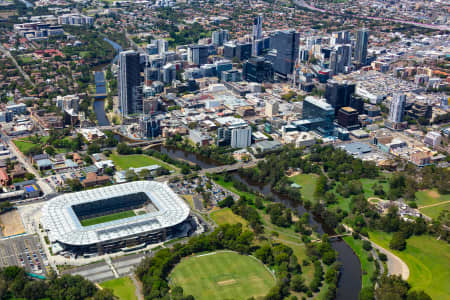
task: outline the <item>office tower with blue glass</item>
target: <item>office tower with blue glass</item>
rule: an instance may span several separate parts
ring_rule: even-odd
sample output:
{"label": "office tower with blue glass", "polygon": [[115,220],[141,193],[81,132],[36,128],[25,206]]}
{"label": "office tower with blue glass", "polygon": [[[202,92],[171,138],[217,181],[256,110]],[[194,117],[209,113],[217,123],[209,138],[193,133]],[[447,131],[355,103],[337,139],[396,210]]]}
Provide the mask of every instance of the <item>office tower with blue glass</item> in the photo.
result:
{"label": "office tower with blue glass", "polygon": [[142,95],[142,85],[140,73],[141,70],[140,57],[138,52],[132,50],[120,52],[119,56],[118,91],[119,89],[119,101],[122,117],[143,112],[142,111],[143,102]]}
{"label": "office tower with blue glass", "polygon": [[354,57],[358,64],[365,65],[367,61],[367,52],[369,36],[369,30],[367,29],[360,29],[362,30],[358,30],[355,48],[355,57]]}
{"label": "office tower with blue glass", "polygon": [[292,29],[288,30],[282,30],[274,32],[271,36],[271,40],[270,45],[271,50],[266,57],[269,60],[273,62],[275,74],[276,73],[282,77],[287,78],[288,74],[292,74],[295,64],[299,54],[299,33]]}

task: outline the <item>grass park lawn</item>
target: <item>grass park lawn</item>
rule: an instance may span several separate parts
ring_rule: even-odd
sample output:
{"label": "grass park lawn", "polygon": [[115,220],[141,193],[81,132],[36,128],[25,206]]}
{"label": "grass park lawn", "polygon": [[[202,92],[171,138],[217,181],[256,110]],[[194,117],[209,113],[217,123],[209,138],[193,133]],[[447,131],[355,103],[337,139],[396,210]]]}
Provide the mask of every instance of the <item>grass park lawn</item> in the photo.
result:
{"label": "grass park lawn", "polygon": [[133,210],[130,210],[117,213],[102,216],[98,217],[81,220],[80,222],[82,226],[89,226],[108,222],[116,220],[123,219],[131,217],[136,216],[136,214]]}
{"label": "grass park lawn", "polygon": [[375,183],[377,183],[381,184],[386,194],[388,193],[389,189],[389,184],[387,179],[372,179],[364,178],[360,180],[362,184],[365,198],[376,197],[380,197],[375,195],[373,190],[372,187]]}
{"label": "grass park lawn", "polygon": [[362,245],[363,241],[360,239],[355,240],[352,236],[347,236],[343,238],[347,244],[351,247],[360,260],[362,273],[362,288],[373,286],[372,285],[370,278],[373,274],[375,270],[375,266],[374,261],[370,262],[368,258],[370,254],[370,250],[369,252],[363,249]]}
{"label": "grass park lawn", "polygon": [[[442,195],[435,189],[429,189],[425,190],[419,191],[416,194],[416,202],[421,213],[436,220],[439,215],[442,211],[450,209],[450,202],[446,202],[450,200],[450,194]],[[429,207],[420,208],[424,206],[428,206]],[[435,205],[433,206],[429,206],[430,205]]]}
{"label": "grass park lawn", "polygon": [[121,155],[114,153],[110,155],[110,159],[113,160],[114,164],[122,170],[126,170],[130,168],[137,168],[152,165],[159,165],[172,171],[174,171],[177,169],[171,165],[161,161],[151,156],[143,154]]}
{"label": "grass park lawn", "polygon": [[240,216],[233,213],[231,209],[229,208],[222,208],[224,209],[217,210],[211,213],[210,216],[214,221],[215,223],[219,225],[228,224],[234,224],[241,223],[243,226],[243,228],[248,227],[248,222]]}
{"label": "grass park lawn", "polygon": [[13,141],[16,146],[21,152],[25,152],[37,145],[39,146],[43,146],[47,141],[49,137],[45,136],[41,137],[40,136],[40,141],[38,144],[31,142],[31,141],[30,137],[21,138],[13,140]]}
{"label": "grass park lawn", "polygon": [[314,201],[314,193],[318,176],[315,174],[298,174],[296,175],[288,178],[303,188],[300,189],[303,199],[308,200],[312,202]]}
{"label": "grass park lawn", "polygon": [[221,299],[246,299],[252,297],[264,296],[274,286],[276,282],[273,276],[265,267],[261,262],[251,257],[238,254],[234,252],[207,253],[209,254],[185,258],[175,267],[170,276],[173,285],[181,286],[187,295],[192,295],[198,300]]}
{"label": "grass park lawn", "polygon": [[419,208],[422,206],[432,205],[435,204],[446,201],[450,201],[450,194],[442,195],[436,190],[434,189],[430,189],[426,190],[418,191],[415,196],[416,196],[416,202]]}
{"label": "grass park lawn", "polygon": [[127,277],[124,277],[120,278],[114,279],[101,283],[100,285],[101,287],[111,289],[116,297],[121,300],[136,300],[138,299],[135,294],[135,290],[136,290],[135,286],[131,278]]}
{"label": "grass park lawn", "polygon": [[450,210],[450,202],[448,202],[435,206],[433,206],[420,209],[419,210],[421,213],[433,219],[437,219],[443,210]]}
{"label": "grass park lawn", "polygon": [[[407,240],[407,248],[403,251],[389,250],[403,260],[408,266],[410,273],[408,281],[414,290],[423,290],[434,299],[450,299],[450,286],[447,281],[450,277],[450,245],[443,241],[438,240],[434,237],[426,235],[420,236],[413,236]],[[389,249],[389,242],[392,235],[379,231],[369,232],[370,239],[384,248]]]}
{"label": "grass park lawn", "polygon": [[[44,147],[44,146],[47,142],[49,138],[48,136],[41,136],[40,139],[39,143],[35,143],[30,140],[33,140],[29,137],[21,138],[13,140],[14,143],[17,147],[22,153],[25,153],[33,147],[36,146]],[[53,147],[55,148],[56,153],[65,153],[69,151],[70,151],[70,149],[60,148]],[[71,141],[70,137],[64,137],[64,139]]]}
{"label": "grass park lawn", "polygon": [[21,56],[20,55],[20,59],[25,63],[28,63],[33,61],[34,60],[33,57],[29,56],[23,56],[25,55]]}

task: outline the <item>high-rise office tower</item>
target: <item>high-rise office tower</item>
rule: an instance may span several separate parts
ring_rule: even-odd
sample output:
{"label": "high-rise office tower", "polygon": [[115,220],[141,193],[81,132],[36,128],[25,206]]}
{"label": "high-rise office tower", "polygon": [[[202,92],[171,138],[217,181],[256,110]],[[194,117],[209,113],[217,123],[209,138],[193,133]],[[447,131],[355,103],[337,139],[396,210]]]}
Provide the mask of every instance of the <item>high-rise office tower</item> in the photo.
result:
{"label": "high-rise office tower", "polygon": [[190,45],[188,48],[188,62],[192,64],[199,65],[207,64],[208,60],[209,50],[207,45]]}
{"label": "high-rise office tower", "polygon": [[354,94],[356,85],[353,83],[347,81],[343,81],[329,80],[327,83],[325,93],[326,102],[332,106],[335,110],[336,115],[341,107],[345,107],[350,105],[351,94]]}
{"label": "high-rise office tower", "polygon": [[266,60],[262,57],[253,57],[244,63],[243,68],[243,77],[246,81],[253,82],[257,82],[261,83],[265,81],[273,81],[273,66],[270,61]]}
{"label": "high-rise office tower", "polygon": [[158,54],[162,54],[167,51],[168,51],[168,41],[164,39],[160,39],[156,40],[152,40],[152,44],[155,44],[157,46],[158,50]]}
{"label": "high-rise office tower", "polygon": [[257,56],[259,52],[258,45],[258,41],[262,39],[262,26],[263,16],[261,15],[259,15],[254,18],[254,20],[252,30],[252,54],[253,56]]}
{"label": "high-rise office tower", "polygon": [[176,66],[170,63],[168,64],[167,64],[163,67],[161,72],[162,74],[162,80],[165,84],[169,84],[170,83],[174,80],[176,79]]}
{"label": "high-rise office tower", "polygon": [[216,46],[221,46],[229,40],[229,31],[227,30],[217,30],[219,31],[214,31],[212,34],[212,44]]}
{"label": "high-rise office tower", "polygon": [[329,67],[333,74],[334,75],[345,72],[351,64],[351,52],[352,54],[351,45],[340,45],[336,46],[335,50],[331,51],[330,56],[330,65]]}
{"label": "high-rise office tower", "polygon": [[262,28],[263,16],[261,15],[259,15],[254,18],[254,19],[252,31],[252,37],[254,40],[261,39],[262,37]]}
{"label": "high-rise office tower", "polygon": [[140,72],[141,71],[140,58],[139,53],[130,49],[129,51],[120,52],[119,57],[119,72],[118,79],[119,101],[122,116],[126,116],[142,112],[142,88]]}
{"label": "high-rise office tower", "polygon": [[332,75],[335,75],[339,73],[338,56],[337,52],[338,51],[334,50],[330,52],[329,68],[331,71]]}
{"label": "high-rise office tower", "polygon": [[365,65],[367,60],[367,53],[369,34],[369,30],[367,29],[360,29],[362,30],[358,30],[355,48],[355,60],[359,63],[363,65]]}
{"label": "high-rise office tower", "polygon": [[363,114],[364,112],[364,102],[362,97],[358,96],[355,94],[353,94],[352,96],[351,94],[349,106],[357,110],[359,114]]}
{"label": "high-rise office tower", "polygon": [[391,102],[390,105],[389,115],[388,120],[393,123],[399,123],[403,122],[403,119],[405,111],[406,99],[406,95],[404,94],[394,94]]}
{"label": "high-rise office tower", "polygon": [[300,49],[299,52],[300,57],[300,61],[305,62],[307,62],[309,59],[309,51],[306,49]]}
{"label": "high-rise office tower", "polygon": [[330,45],[333,46],[341,44],[346,44],[350,43],[350,32],[346,31],[342,31],[338,32],[333,32],[330,41]]}
{"label": "high-rise office tower", "polygon": [[317,119],[313,121],[318,124],[314,127],[318,126],[316,129],[320,132],[327,134],[331,133],[334,127],[333,123],[335,115],[333,107],[324,100],[326,99],[318,99],[312,96],[307,96],[303,102],[302,115],[303,120],[311,119],[309,120]]}
{"label": "high-rise office tower", "polygon": [[300,34],[292,29],[291,30],[275,31],[271,36],[271,49],[277,51],[268,56],[268,59],[273,61],[274,66],[274,71],[282,76],[286,76],[292,73],[295,64],[299,54],[299,40]]}

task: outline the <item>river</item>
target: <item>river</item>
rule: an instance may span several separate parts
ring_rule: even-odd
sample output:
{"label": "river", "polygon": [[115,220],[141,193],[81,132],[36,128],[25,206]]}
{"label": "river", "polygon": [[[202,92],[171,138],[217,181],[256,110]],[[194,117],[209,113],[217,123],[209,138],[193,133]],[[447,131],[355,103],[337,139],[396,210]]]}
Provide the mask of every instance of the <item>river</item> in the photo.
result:
{"label": "river", "polygon": [[[341,274],[338,283],[337,295],[336,300],[349,300],[358,299],[359,292],[361,288],[361,266],[358,258],[350,247],[342,240],[335,240],[331,242],[333,247],[338,253],[338,260],[342,263]],[[286,198],[273,193],[269,185],[258,185],[250,183],[247,179],[240,176],[237,172],[233,172],[233,176],[237,178],[253,190],[265,195],[271,195],[275,201],[283,204],[301,214],[308,211],[304,207]],[[218,166],[218,163],[195,154],[171,148],[160,146],[157,150],[168,155],[173,158],[180,159],[192,162],[203,168],[209,168]],[[317,232],[333,234],[333,229],[327,227],[317,218],[313,217],[310,221],[311,226],[315,228]]]}
{"label": "river", "polygon": [[[94,110],[98,123],[99,126],[109,126],[110,124],[109,120],[107,119],[105,111],[105,100],[103,99],[98,99],[94,101]],[[114,49],[116,51],[116,55],[115,56],[111,62],[113,64],[117,62],[119,54],[123,49],[120,45],[109,39],[105,37],[104,41],[108,42]],[[103,66],[102,70],[103,72],[106,67],[107,66]]]}

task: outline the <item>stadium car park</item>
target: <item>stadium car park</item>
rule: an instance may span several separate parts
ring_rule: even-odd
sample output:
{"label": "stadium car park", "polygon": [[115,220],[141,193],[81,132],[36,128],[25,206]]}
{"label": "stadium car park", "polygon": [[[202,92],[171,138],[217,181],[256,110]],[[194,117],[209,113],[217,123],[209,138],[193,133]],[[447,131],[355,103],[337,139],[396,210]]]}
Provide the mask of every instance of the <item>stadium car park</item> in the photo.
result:
{"label": "stadium car park", "polygon": [[24,268],[27,272],[42,275],[48,274],[48,260],[39,240],[39,238],[35,235],[29,235],[27,236],[21,236],[5,239],[0,241],[0,267],[13,266],[15,265]]}

